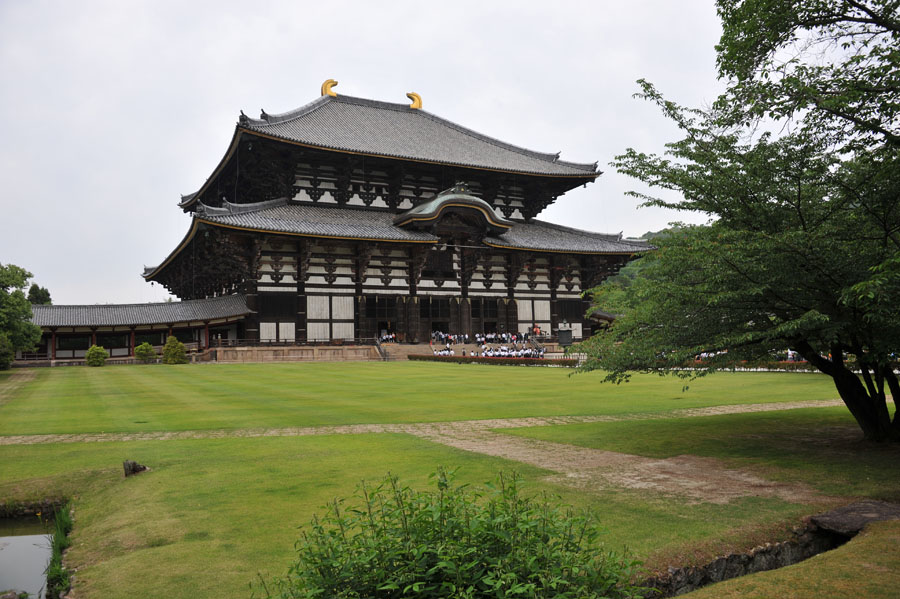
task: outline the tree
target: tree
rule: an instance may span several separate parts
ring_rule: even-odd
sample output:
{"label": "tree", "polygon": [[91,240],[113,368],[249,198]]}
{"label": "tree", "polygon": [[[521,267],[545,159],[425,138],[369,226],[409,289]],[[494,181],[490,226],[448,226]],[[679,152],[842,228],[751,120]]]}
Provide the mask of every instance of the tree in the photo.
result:
{"label": "tree", "polygon": [[41,336],[41,329],[31,322],[32,315],[31,306],[26,297],[23,290],[32,274],[19,267],[11,264],[5,265],[0,264],[0,370],[9,368],[17,351],[27,351],[33,349],[39,341]]}
{"label": "tree", "polygon": [[163,356],[162,360],[164,364],[182,364],[187,363],[186,349],[184,344],[175,337],[176,336],[168,336],[165,344],[163,348]]}
{"label": "tree", "polygon": [[27,299],[33,305],[51,305],[52,303],[50,293],[46,288],[39,286],[34,282],[29,289]]}
{"label": "tree", "polygon": [[627,289],[599,287],[594,296],[607,311],[624,312],[608,332],[584,344],[591,357],[584,367],[608,369],[608,380],[623,381],[631,371],[695,373],[680,370],[702,351],[712,355],[703,373],[747,360],[765,359],[772,351],[795,348],[815,367],[832,377],[838,392],[868,439],[900,441],[900,409],[892,419],[886,402],[888,391],[900,406],[900,385],[894,371],[900,349],[900,193],[900,112],[900,63],[897,1],[718,0],[724,30],[718,49],[720,76],[730,79],[728,89],[709,110],[686,109],[666,99],[651,85],[642,81],[642,97],[653,101],[681,128],[685,138],[668,145],[665,157],[629,150],[613,163],[620,170],[653,186],[681,192],[675,202],[637,193],[647,204],[707,214],[713,219],[709,226],[690,227],[656,242],[660,249],[642,260],[641,275]]}

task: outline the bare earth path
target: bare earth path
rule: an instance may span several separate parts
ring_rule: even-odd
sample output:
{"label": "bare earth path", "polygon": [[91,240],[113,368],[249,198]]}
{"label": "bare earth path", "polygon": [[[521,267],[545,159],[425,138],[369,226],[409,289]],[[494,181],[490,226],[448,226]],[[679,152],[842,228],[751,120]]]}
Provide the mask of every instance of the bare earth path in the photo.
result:
{"label": "bare earth path", "polygon": [[[725,503],[733,499],[748,496],[776,497],[793,502],[808,502],[825,498],[804,485],[774,482],[745,471],[727,468],[720,460],[687,455],[658,459],[530,439],[494,432],[503,429],[581,423],[680,418],[836,406],[844,405],[840,400],[828,400],[727,406],[675,410],[670,412],[611,416],[563,416],[404,424],[369,424],[337,426],[155,432],[0,436],[0,446],[41,444],[265,437],[382,433],[405,433],[459,449],[521,462],[555,472],[550,480],[590,491],[614,486],[680,496],[691,502]],[[0,404],[4,395],[0,388]]]}

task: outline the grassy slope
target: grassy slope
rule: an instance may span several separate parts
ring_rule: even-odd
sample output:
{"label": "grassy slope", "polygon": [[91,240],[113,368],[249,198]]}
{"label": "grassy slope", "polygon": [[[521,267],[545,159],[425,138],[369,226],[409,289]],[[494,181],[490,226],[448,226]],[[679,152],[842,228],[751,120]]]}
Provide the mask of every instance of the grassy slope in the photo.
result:
{"label": "grassy slope", "polygon": [[[378,480],[390,469],[414,486],[426,486],[427,474],[440,464],[459,466],[462,479],[475,483],[487,481],[500,469],[520,471],[529,482],[527,490],[557,492],[569,503],[592,510],[608,530],[605,541],[611,548],[627,547],[637,555],[645,555],[661,547],[678,548],[687,544],[741,542],[747,530],[799,517],[807,508],[778,501],[750,498],[727,506],[685,505],[658,497],[610,491],[593,496],[540,481],[548,473],[520,464],[459,451],[402,435],[338,436],[80,444],[0,447],[0,497],[24,500],[60,493],[76,497],[75,547],[66,559],[78,569],[76,592],[80,598],[154,596],[197,598],[248,595],[242,591],[258,571],[281,574],[287,567],[299,526],[334,496],[349,496],[360,479]],[[128,458],[150,465],[151,471],[126,480],[121,475],[121,460]]]}
{"label": "grassy slope", "polygon": [[434,421],[557,415],[610,414],[665,411],[680,408],[727,404],[835,398],[836,394],[829,378],[810,374],[757,373],[720,374],[691,382],[686,392],[682,380],[643,375],[624,385],[599,385],[599,375],[569,375],[569,369],[521,368],[400,362],[396,363],[353,363],[209,365],[174,367],[152,366],[46,369],[15,398],[3,406],[0,435],[52,433],[111,432],[326,425],[335,424]]}
{"label": "grassy slope", "polygon": [[[665,497],[611,490],[590,494],[541,482],[545,471],[459,451],[401,435],[311,437],[70,444],[0,447],[0,500],[25,500],[59,494],[76,497],[75,546],[68,559],[78,568],[76,594],[83,599],[138,596],[195,597],[248,596],[247,585],[257,571],[280,573],[287,564],[298,526],[331,497],[350,495],[358,479],[377,479],[389,470],[420,486],[437,464],[461,466],[464,479],[481,483],[500,468],[521,470],[533,489],[557,492],[570,502],[593,510],[609,530],[608,545],[627,546],[641,557],[651,554],[684,558],[756,544],[784,532],[783,525],[817,508],[752,497],[726,506],[688,505]],[[835,395],[826,378],[804,375],[725,375],[691,383],[691,390],[683,394],[681,381],[646,377],[623,387],[599,386],[595,377],[568,377],[563,370],[400,364],[302,364],[237,366],[77,368],[38,372],[38,379],[0,409],[2,433],[149,430],[404,421],[560,414],[646,412],[716,404],[829,398]],[[690,452],[731,443],[724,420],[701,435],[685,428],[658,439],[664,429],[645,428],[668,423],[678,427],[705,419],[612,423],[637,427],[619,435],[619,450],[642,439],[655,439],[661,456],[678,436]],[[121,461],[127,458],[151,465],[152,471],[126,480],[121,477]],[[841,414],[840,410],[800,410],[792,427],[818,422],[818,414]],[[586,424],[582,436],[567,434],[566,442],[584,443],[597,432]],[[817,459],[815,448],[797,456],[797,468]],[[738,451],[749,454],[766,446],[765,440]]]}

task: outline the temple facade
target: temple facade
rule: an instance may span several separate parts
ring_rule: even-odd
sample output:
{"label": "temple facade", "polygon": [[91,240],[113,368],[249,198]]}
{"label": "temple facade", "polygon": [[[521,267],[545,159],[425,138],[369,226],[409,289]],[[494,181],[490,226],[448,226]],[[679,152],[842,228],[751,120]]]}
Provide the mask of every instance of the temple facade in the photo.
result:
{"label": "temple facade", "polygon": [[337,95],[328,81],[318,99],[292,112],[253,119],[241,114],[231,142],[218,166],[198,191],[182,198],[179,206],[193,217],[187,236],[161,264],[145,270],[144,279],[164,285],[173,295],[190,300],[242,293],[250,313],[242,322],[240,335],[249,340],[298,342],[371,337],[391,331],[408,343],[427,340],[434,329],[454,333],[551,331],[570,326],[576,339],[591,334],[582,292],[596,285],[648,246],[642,242],[550,224],[536,218],[542,210],[569,190],[598,178],[597,164],[579,164],[505,143],[423,111],[419,96],[409,93],[412,104],[398,104]]}
{"label": "temple facade", "polygon": [[181,198],[179,207],[192,216],[186,236],[163,261],[143,272],[145,280],[160,284],[183,301],[167,306],[36,306],[35,322],[45,328],[44,349],[55,357],[78,357],[97,336],[115,338],[119,355],[130,355],[137,339],[173,333],[203,350],[215,340],[296,343],[372,338],[389,332],[405,343],[427,341],[432,331],[457,333],[571,330],[575,340],[590,335],[593,321],[584,318],[589,305],[581,294],[615,272],[635,255],[651,248],[643,242],[556,225],[539,219],[540,213],[570,189],[593,182],[600,174],[596,165],[562,161],[557,153],[541,153],[508,144],[425,112],[418,94],[407,94],[412,103],[391,103],[338,95],[329,79],[316,100],[292,112],[250,118],[241,113],[225,155],[199,190]]}

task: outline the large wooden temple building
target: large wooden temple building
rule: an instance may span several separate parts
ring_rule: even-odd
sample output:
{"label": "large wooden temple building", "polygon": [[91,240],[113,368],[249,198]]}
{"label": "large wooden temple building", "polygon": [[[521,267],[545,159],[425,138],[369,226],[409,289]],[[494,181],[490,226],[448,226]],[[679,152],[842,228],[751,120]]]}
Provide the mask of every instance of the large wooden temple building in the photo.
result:
{"label": "large wooden temple building", "polygon": [[[649,246],[642,242],[557,225],[537,219],[543,210],[569,190],[597,179],[597,165],[560,161],[559,154],[535,152],[499,141],[424,111],[418,94],[407,94],[412,102],[399,104],[338,95],[329,79],[316,100],[288,113],[240,117],[225,155],[199,190],[182,198],[179,206],[193,218],[185,238],[156,266],[144,269],[143,278],[162,285],[198,313],[186,321],[159,326],[191,331],[200,348],[210,344],[209,322],[220,323],[217,336],[259,342],[304,342],[373,337],[390,331],[404,342],[427,341],[434,330],[456,333],[532,331],[535,326],[547,334],[568,326],[576,339],[590,334],[591,322],[584,317],[588,305],[581,295]],[[49,332],[67,332],[65,317],[51,317],[47,307],[37,307],[35,321]],[[148,323],[128,322],[94,324],[93,332],[111,326],[133,333]],[[71,335],[80,324],[72,310]]]}

